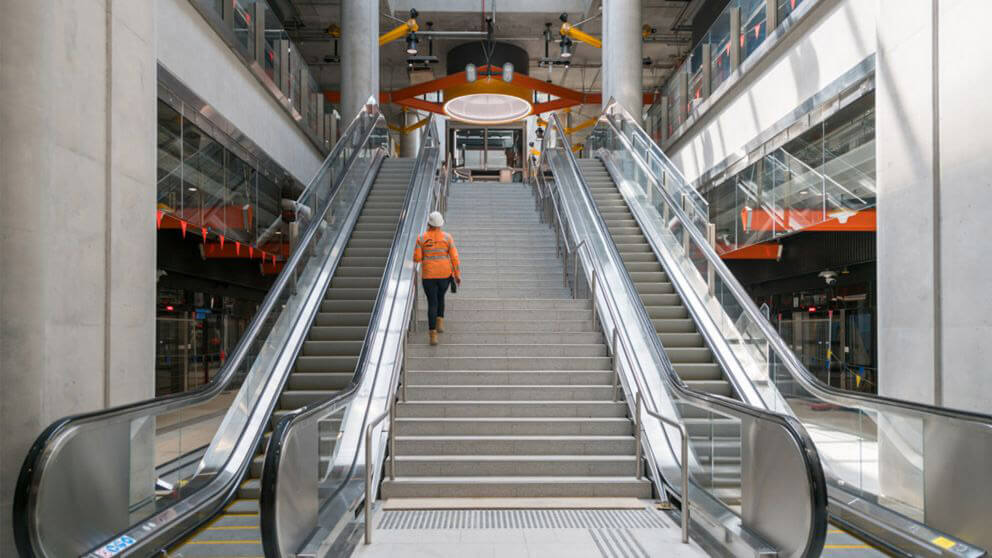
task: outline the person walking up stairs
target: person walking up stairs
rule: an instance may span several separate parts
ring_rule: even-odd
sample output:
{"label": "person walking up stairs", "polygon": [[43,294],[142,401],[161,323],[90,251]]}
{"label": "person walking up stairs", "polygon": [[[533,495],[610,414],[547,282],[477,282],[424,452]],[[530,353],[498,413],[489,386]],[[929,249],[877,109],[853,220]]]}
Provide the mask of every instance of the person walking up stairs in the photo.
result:
{"label": "person walking up stairs", "polygon": [[428,305],[429,345],[438,345],[438,333],[444,332],[445,293],[453,281],[457,285],[461,284],[460,264],[458,254],[452,235],[441,230],[444,224],[442,213],[435,211],[428,216],[428,230],[418,238],[413,261],[421,264],[422,284]]}

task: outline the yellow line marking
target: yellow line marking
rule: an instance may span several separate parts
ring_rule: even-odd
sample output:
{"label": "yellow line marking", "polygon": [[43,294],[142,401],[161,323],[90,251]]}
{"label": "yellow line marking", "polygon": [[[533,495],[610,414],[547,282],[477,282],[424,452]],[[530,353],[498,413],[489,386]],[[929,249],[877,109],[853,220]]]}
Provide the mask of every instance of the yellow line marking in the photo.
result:
{"label": "yellow line marking", "polygon": [[862,545],[838,545],[825,545],[824,548],[827,549],[868,549],[873,548],[868,545],[860,544]]}
{"label": "yellow line marking", "polygon": [[261,544],[262,540],[223,540],[219,541],[191,541],[185,544],[194,545],[222,545],[245,544]]}

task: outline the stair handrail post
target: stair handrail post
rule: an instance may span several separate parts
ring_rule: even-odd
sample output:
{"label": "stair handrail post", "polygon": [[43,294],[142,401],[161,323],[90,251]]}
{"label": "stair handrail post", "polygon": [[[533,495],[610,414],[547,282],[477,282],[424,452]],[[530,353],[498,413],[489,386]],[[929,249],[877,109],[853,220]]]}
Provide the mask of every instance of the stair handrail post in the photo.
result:
{"label": "stair handrail post", "polygon": [[[708,291],[711,297],[715,295],[715,268],[710,260],[707,259],[706,267]],[[716,227],[714,223],[707,223],[706,228],[707,240],[711,247],[716,248]]]}
{"label": "stair handrail post", "polygon": [[365,433],[365,481],[364,485],[365,491],[364,514],[364,520],[365,524],[364,529],[365,533],[364,544],[369,545],[372,541],[371,537],[372,533],[372,485],[374,476],[374,468],[370,465],[373,461],[372,436],[373,429],[386,418],[392,414],[393,404],[388,409],[377,417],[367,425]]}
{"label": "stair handrail post", "polygon": [[[635,397],[635,413],[634,411],[635,425],[634,429],[635,431],[635,475],[638,480],[641,480],[643,476],[642,463],[642,455],[641,434],[642,424],[641,420],[642,402],[642,394],[639,389]],[[686,463],[683,463],[683,470],[686,470]]]}
{"label": "stair handrail post", "polygon": [[619,369],[618,348],[618,344],[619,328],[615,325],[612,331],[612,341],[611,348],[613,360],[613,401],[615,402],[619,401],[619,377],[620,373]]}

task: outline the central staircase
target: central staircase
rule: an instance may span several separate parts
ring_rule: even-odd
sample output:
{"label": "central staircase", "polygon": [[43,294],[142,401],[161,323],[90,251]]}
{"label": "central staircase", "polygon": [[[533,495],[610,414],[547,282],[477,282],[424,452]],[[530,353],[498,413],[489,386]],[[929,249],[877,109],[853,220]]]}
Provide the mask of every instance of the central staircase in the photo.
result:
{"label": "central staircase", "polygon": [[551,228],[540,222],[529,187],[519,184],[480,184],[452,183],[445,230],[452,234],[461,257],[463,283],[457,294],[447,293],[445,329],[439,346],[427,345],[426,301],[420,292],[418,327],[407,344],[407,400],[397,404],[395,480],[384,479],[383,498],[532,497],[651,497],[651,483],[635,477],[633,425],[625,403],[614,401],[612,362],[603,336],[594,323],[590,300],[574,300],[562,283],[562,267]]}

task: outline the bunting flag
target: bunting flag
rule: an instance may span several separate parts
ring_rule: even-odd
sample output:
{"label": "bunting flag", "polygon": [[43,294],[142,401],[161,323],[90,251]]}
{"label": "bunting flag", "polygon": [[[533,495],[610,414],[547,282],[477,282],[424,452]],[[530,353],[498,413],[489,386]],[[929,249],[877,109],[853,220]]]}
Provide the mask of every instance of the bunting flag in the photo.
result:
{"label": "bunting flag", "polygon": [[249,245],[249,259],[253,259],[254,255],[254,247],[251,245]]}
{"label": "bunting flag", "polygon": [[754,30],[756,40],[759,37],[760,29],[761,26],[760,23],[756,25],[755,24]]}
{"label": "bunting flag", "polygon": [[241,246],[240,242],[236,241],[236,255],[240,256],[240,250]]}
{"label": "bunting flag", "polygon": [[160,210],[157,210],[156,214],[157,224],[157,228],[161,228],[162,221],[164,216],[164,212]]}
{"label": "bunting flag", "polygon": [[218,235],[219,237],[220,249],[223,250],[225,239],[224,235]]}
{"label": "bunting flag", "polygon": [[202,239],[204,243],[206,243],[208,234],[207,232],[207,228],[205,227],[201,227]]}
{"label": "bunting flag", "polygon": [[185,238],[187,230],[188,224],[185,220],[180,220],[180,224],[182,233],[182,238]]}

